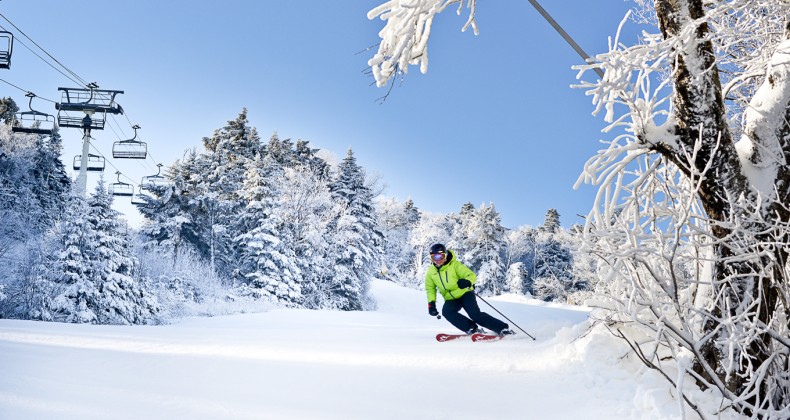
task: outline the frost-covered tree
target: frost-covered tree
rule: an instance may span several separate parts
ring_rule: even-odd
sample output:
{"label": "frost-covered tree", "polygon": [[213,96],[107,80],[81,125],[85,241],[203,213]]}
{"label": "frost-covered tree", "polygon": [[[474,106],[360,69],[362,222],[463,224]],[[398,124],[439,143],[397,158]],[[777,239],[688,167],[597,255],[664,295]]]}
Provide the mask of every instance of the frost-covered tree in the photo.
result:
{"label": "frost-covered tree", "polygon": [[[506,232],[506,240],[507,246],[506,263],[510,273],[512,267],[517,265],[521,268],[517,270],[518,276],[511,276],[509,273],[508,282],[511,292],[522,294],[533,294],[532,276],[535,271],[536,256],[535,255],[537,230],[529,226],[523,226],[516,229]],[[520,277],[522,281],[521,285],[513,283]]]}
{"label": "frost-covered tree", "polygon": [[[644,31],[634,46],[623,44],[618,34],[610,43],[610,50],[579,67],[582,78],[589,69],[605,75],[594,82],[582,82],[609,125],[604,131],[614,136],[608,148],[589,161],[582,179],[602,186],[586,228],[595,234],[594,251],[608,262],[613,301],[609,307],[620,321],[647,332],[653,343],[621,333],[648,366],[661,370],[682,394],[682,376],[670,371],[679,366],[701,389],[716,389],[742,414],[758,417],[782,417],[790,407],[790,381],[786,375],[790,349],[787,258],[790,253],[790,164],[790,65],[787,58],[790,53],[789,3],[784,0],[735,0],[712,2],[700,0],[636,0],[657,31]],[[454,1],[432,0],[418,3],[386,2],[368,14],[387,19],[379,51],[370,63],[379,85],[412,62],[427,66],[426,47],[434,15]],[[698,265],[704,268],[687,279],[675,269],[689,256],[685,247],[700,249]],[[677,360],[676,366],[667,366],[666,359]]]}
{"label": "frost-covered tree", "polygon": [[93,245],[90,239],[89,229],[87,221],[88,209],[87,203],[83,197],[74,194],[69,198],[64,216],[61,220],[58,227],[58,235],[60,239],[60,246],[55,263],[57,270],[61,275],[52,279],[57,285],[51,306],[52,318],[58,321],[77,323],[92,323],[99,322],[95,313],[90,306],[99,298],[94,282],[95,271],[90,257]]}
{"label": "frost-covered tree", "polygon": [[411,245],[409,241],[413,230],[420,218],[419,210],[415,206],[411,198],[402,203],[393,198],[377,200],[376,205],[376,212],[380,225],[380,229],[384,237],[383,254],[383,261],[381,271],[381,275],[385,278],[401,284],[409,284],[411,263],[417,251]]}
{"label": "frost-covered tree", "polygon": [[[610,126],[606,129],[622,133],[586,167],[587,179],[602,184],[599,203],[587,223],[596,234],[596,250],[606,257],[620,279],[631,286],[613,289],[617,311],[626,319],[658,333],[654,335],[669,354],[658,352],[643,355],[647,364],[657,365],[663,356],[682,360],[693,354],[689,373],[700,387],[719,389],[742,414],[771,417],[790,408],[790,382],[786,376],[790,334],[786,322],[790,315],[787,303],[788,271],[785,262],[790,251],[789,209],[790,185],[790,122],[790,65],[786,59],[790,53],[789,3],[780,0],[711,2],[658,0],[640,3],[660,32],[645,35],[635,47],[613,42],[611,51],[596,58],[598,63],[583,68],[602,68],[607,75],[597,83],[585,83]],[[688,266],[686,247],[702,249],[698,262],[706,268],[689,278],[677,266]],[[649,302],[624,295],[649,295]],[[658,307],[672,308],[670,316]],[[628,252],[623,243],[635,245]]]}
{"label": "frost-covered tree", "polygon": [[413,256],[409,265],[407,284],[415,288],[422,288],[425,275],[431,263],[428,251],[432,244],[439,243],[446,244],[452,251],[459,252],[450,241],[453,236],[453,232],[455,228],[456,224],[455,218],[440,214],[436,214],[421,212],[419,220],[412,231],[409,241],[412,250]]}
{"label": "frost-covered tree", "polygon": [[547,301],[565,301],[573,280],[571,272],[572,266],[572,255],[569,249],[565,247],[552,235],[548,235],[545,239],[538,241],[536,249],[536,258],[535,271],[533,275],[533,295],[537,298]]}
{"label": "frost-covered tree", "polygon": [[301,274],[296,262],[296,255],[291,242],[282,240],[280,232],[283,223],[273,209],[279,202],[279,192],[278,187],[282,182],[282,169],[270,154],[261,159],[255,159],[248,170],[243,189],[239,195],[248,203],[239,216],[239,221],[236,225],[238,234],[234,239],[240,258],[237,264],[248,288],[253,293],[268,296],[288,306],[296,306],[301,304]]}
{"label": "frost-covered tree", "polygon": [[507,269],[504,258],[506,251],[505,231],[501,224],[501,219],[493,204],[487,205],[483,204],[479,208],[471,210],[467,209],[461,211],[462,229],[462,235],[465,240],[466,252],[461,256],[465,264],[477,274],[477,281],[475,287],[481,294],[492,295],[497,295],[507,291],[506,273]]}
{"label": "frost-covered tree", "polygon": [[279,205],[273,208],[273,213],[281,222],[279,233],[281,240],[292,245],[296,257],[296,264],[301,274],[302,305],[311,309],[325,308],[334,272],[330,255],[329,226],[335,218],[334,206],[327,182],[309,166],[298,166],[284,169],[283,176],[279,184]]}
{"label": "frost-covered tree", "polygon": [[0,122],[6,125],[12,125],[15,120],[15,115],[19,110],[18,106],[12,98],[8,97],[0,98]]}
{"label": "frost-covered tree", "polygon": [[553,233],[557,233],[561,228],[560,216],[557,210],[552,208],[547,211],[545,218],[544,223],[542,227],[548,232]]}
{"label": "frost-covered tree", "polygon": [[531,295],[532,288],[531,286],[531,282],[528,282],[529,277],[529,273],[523,262],[516,262],[509,265],[506,275],[507,276],[506,281],[509,292],[522,295]]}
{"label": "frost-covered tree", "polygon": [[423,0],[414,2],[408,1],[390,0],[369,11],[367,16],[370,20],[378,17],[387,22],[385,26],[380,32],[381,41],[377,52],[368,62],[378,86],[385,86],[388,80],[400,73],[404,74],[408,72],[408,65],[419,65],[422,73],[426,73],[428,68],[428,41],[435,16],[451,5],[458,4],[458,12],[465,4],[470,11],[469,17],[462,30],[472,27],[476,35],[477,29],[475,20],[476,0]]}
{"label": "frost-covered tree", "polygon": [[349,149],[346,156],[338,167],[336,176],[329,186],[333,199],[337,206],[337,219],[332,222],[329,229],[332,243],[330,258],[333,263],[334,275],[328,292],[330,297],[329,306],[344,310],[371,309],[373,305],[368,295],[370,282],[381,269],[381,250],[383,236],[379,229],[373,204],[373,194],[365,182],[365,172],[356,162],[353,152]]}
{"label": "frost-covered tree", "polygon": [[81,197],[73,196],[68,219],[64,220],[62,229],[63,247],[57,263],[63,268],[62,275],[58,280],[59,290],[52,303],[53,318],[60,321],[80,323],[123,324],[141,324],[154,321],[158,308],[156,301],[132,276],[136,262],[134,258],[126,229],[120,222],[117,211],[112,209],[112,196],[106,191],[104,183],[100,181],[95,191],[84,204]]}

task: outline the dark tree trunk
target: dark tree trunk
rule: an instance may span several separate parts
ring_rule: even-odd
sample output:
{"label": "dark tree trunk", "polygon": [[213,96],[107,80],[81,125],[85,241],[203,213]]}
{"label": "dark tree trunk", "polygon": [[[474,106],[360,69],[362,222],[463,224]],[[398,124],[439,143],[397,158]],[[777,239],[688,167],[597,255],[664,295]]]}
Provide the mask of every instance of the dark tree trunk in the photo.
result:
{"label": "dark tree trunk", "polygon": [[[704,328],[708,338],[700,345],[694,370],[712,383],[712,372],[723,382],[728,377],[727,388],[736,394],[741,394],[750,373],[771,361],[773,340],[766,334],[757,334],[748,345],[744,357],[736,361],[735,371],[725,376],[723,355],[717,345],[727,339],[728,327],[721,322],[737,315],[746,317],[734,322],[745,322],[744,326],[775,323],[775,313],[780,296],[779,289],[785,282],[783,266],[764,257],[733,263],[733,257],[747,248],[763,250],[780,261],[786,261],[787,253],[762,243],[775,243],[776,237],[762,237],[758,232],[767,232],[777,219],[787,221],[788,211],[781,203],[788,203],[790,176],[787,166],[780,168],[777,183],[779,203],[761,211],[762,221],[746,217],[745,209],[734,204],[739,196],[756,207],[761,197],[749,186],[726,119],[726,113],[713,45],[705,39],[709,29],[703,22],[695,30],[696,39],[677,52],[673,77],[675,92],[673,102],[676,112],[676,124],[674,128],[681,150],[662,145],[654,145],[653,149],[685,171],[687,176],[697,176],[709,167],[701,184],[699,198],[712,224],[712,233],[716,237],[714,277],[716,294],[713,307]],[[654,0],[661,32],[667,39],[679,35],[682,29],[705,15],[702,0]],[[683,150],[691,152],[698,141],[702,144],[693,167],[688,169]],[[779,134],[783,140],[785,156],[790,156],[790,129],[786,124]],[[741,220],[740,228],[756,233],[751,237],[732,230],[731,220]],[[745,302],[759,302],[758,309],[743,310]],[[772,272],[758,275],[766,265],[773,268]],[[765,385],[760,385],[761,395],[765,396]],[[752,399],[751,404],[762,404]],[[705,370],[707,364],[712,370]]]}

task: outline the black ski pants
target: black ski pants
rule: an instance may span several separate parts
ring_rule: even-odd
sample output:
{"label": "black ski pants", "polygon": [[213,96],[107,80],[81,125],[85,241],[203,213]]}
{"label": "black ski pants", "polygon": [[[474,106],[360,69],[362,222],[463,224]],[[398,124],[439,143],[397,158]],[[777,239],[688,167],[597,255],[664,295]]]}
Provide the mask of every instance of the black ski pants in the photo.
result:
{"label": "black ski pants", "polygon": [[[479,325],[496,333],[498,333],[509,326],[506,323],[480,310],[474,291],[469,291],[460,298],[452,300],[446,300],[442,308],[442,315],[454,326],[462,331],[467,332]],[[469,317],[462,315],[459,311],[463,309]]]}

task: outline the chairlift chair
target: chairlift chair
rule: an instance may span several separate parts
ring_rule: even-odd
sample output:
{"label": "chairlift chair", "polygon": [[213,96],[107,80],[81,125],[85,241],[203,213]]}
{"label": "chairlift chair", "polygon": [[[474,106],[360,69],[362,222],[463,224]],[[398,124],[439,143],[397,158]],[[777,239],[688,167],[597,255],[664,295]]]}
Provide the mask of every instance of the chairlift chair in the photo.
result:
{"label": "chairlift chair", "polygon": [[0,31],[0,69],[8,69],[10,68],[12,52],[13,48],[13,34],[7,31]]}
{"label": "chairlift chair", "polygon": [[[103,172],[105,167],[105,160],[103,156],[89,154],[86,169],[86,171],[91,172]],[[79,171],[81,167],[81,161],[82,155],[76,155],[73,162],[73,168],[75,171]]]}
{"label": "chairlift chair", "polygon": [[149,200],[151,200],[151,197],[146,194],[145,195],[142,191],[142,185],[138,186],[138,192],[133,196],[131,200],[131,204],[138,206],[142,206],[147,205]]}
{"label": "chairlift chair", "polygon": [[131,139],[114,142],[112,151],[113,151],[113,158],[138,159],[145,159],[147,156],[147,144],[141,141],[135,140],[137,136],[137,130],[141,127],[135,124],[132,128],[134,129],[134,137]]}
{"label": "chairlift chair", "polygon": [[133,197],[134,193],[134,187],[130,184],[120,181],[120,177],[121,171],[116,171],[117,178],[117,182],[109,184],[109,193],[115,196],[124,196]]}
{"label": "chairlift chair", "polygon": [[32,99],[37,96],[31,92],[27,92],[26,95],[29,99],[29,105],[30,111],[24,111],[16,113],[16,124],[12,128],[13,132],[27,133],[47,135],[53,135],[55,120],[53,115],[48,114],[34,110],[32,107]]}
{"label": "chairlift chair", "polygon": [[146,189],[150,189],[152,187],[158,187],[167,186],[171,184],[171,182],[161,174],[161,167],[164,165],[160,163],[161,164],[157,164],[158,170],[157,174],[148,176],[144,176],[141,180],[141,187]]}

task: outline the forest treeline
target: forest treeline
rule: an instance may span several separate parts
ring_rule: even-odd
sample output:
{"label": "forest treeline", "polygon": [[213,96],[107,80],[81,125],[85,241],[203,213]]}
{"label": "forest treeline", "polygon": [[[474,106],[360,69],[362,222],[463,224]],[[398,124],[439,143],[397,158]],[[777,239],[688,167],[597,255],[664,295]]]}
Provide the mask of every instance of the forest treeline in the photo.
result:
{"label": "forest treeline", "polygon": [[[0,317],[108,324],[158,323],[181,316],[258,310],[275,305],[313,309],[364,310],[376,308],[368,292],[371,279],[381,278],[419,289],[428,263],[426,251],[432,243],[443,242],[478,274],[477,291],[485,296],[512,292],[549,301],[580,301],[595,283],[595,260],[581,251],[580,228],[562,229],[558,212],[550,208],[543,226],[505,229],[493,204],[464,204],[457,214],[432,214],[419,210],[412,201],[381,197],[350,149],[340,163],[329,162],[305,141],[294,142],[274,135],[264,142],[243,112],[203,140],[201,145],[168,166],[161,180],[141,185],[137,208],[146,218],[140,229],[131,229],[111,206],[114,198],[103,179],[85,196],[77,194],[60,158],[61,140],[57,130],[52,136],[12,133],[13,114],[5,112],[0,134]],[[14,109],[13,101],[5,98],[0,111]]]}

